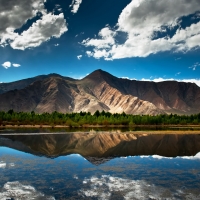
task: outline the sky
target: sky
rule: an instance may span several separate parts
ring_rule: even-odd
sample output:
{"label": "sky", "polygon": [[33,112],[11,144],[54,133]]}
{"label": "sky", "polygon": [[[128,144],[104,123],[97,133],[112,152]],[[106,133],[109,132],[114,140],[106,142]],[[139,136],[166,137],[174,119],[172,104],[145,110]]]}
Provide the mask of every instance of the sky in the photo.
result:
{"label": "sky", "polygon": [[121,78],[156,81],[175,80],[189,82],[194,82],[200,86],[200,5],[199,0],[110,0],[103,1],[99,0],[7,0],[0,0],[0,82],[10,82],[35,76],[44,74],[57,73],[61,75],[80,79],[97,69],[101,69]]}

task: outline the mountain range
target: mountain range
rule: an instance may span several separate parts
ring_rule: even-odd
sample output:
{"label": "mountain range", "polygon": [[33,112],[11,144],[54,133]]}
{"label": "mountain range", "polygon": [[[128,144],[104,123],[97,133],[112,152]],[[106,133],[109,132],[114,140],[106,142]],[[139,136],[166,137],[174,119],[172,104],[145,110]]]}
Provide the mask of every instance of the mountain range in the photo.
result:
{"label": "mountain range", "polygon": [[168,113],[181,114],[194,114],[200,112],[200,87],[193,83],[189,83],[173,81],[155,82],[141,81],[118,78],[102,70],[96,70],[84,78],[79,80],[55,74],[43,75],[27,79],[25,79],[9,83],[0,83],[0,111],[7,111],[11,109],[18,112],[22,111],[27,112],[35,111],[36,113],[51,112],[56,111],[64,113],[69,112],[79,112],[81,111],[94,113],[97,110],[102,111],[102,110],[114,113],[120,113],[124,112],[130,114],[148,114],[152,115]]}

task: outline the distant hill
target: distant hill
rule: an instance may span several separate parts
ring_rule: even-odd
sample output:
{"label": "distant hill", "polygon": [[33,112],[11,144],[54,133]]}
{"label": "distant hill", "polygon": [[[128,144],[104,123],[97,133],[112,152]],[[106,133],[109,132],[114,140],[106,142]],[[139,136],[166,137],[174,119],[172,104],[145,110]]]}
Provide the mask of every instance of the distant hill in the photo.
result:
{"label": "distant hill", "polygon": [[193,83],[188,83],[172,81],[159,82],[159,83],[152,82],[131,80],[118,78],[102,70],[97,70],[80,80],[78,80],[56,74],[44,75],[9,83],[4,83],[0,84],[0,110],[8,111],[8,110],[12,109],[16,111],[23,111],[27,112],[34,111],[38,113],[58,111],[59,112],[73,112],[88,111],[93,113],[97,110],[101,111],[103,110],[115,113],[119,113],[123,112],[131,114],[147,114],[154,115],[164,113],[191,114],[200,112],[200,87]]}

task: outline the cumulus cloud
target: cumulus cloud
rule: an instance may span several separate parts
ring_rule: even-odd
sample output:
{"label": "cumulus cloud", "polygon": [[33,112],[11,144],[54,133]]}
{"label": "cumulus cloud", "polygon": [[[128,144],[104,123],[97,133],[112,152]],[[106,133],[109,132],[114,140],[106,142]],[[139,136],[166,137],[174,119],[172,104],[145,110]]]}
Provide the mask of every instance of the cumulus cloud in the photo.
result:
{"label": "cumulus cloud", "polygon": [[21,199],[23,196],[23,199],[38,199],[51,200],[55,200],[55,198],[50,196],[46,196],[43,194],[37,191],[34,187],[27,185],[23,185],[19,182],[17,181],[15,182],[7,182],[2,189],[0,193],[0,199],[4,200],[12,198],[13,199]]}
{"label": "cumulus cloud", "polygon": [[[111,176],[107,175],[102,175],[100,178],[96,177],[92,177],[88,179],[86,178],[84,179],[83,184],[89,186],[89,189],[83,189],[78,193],[81,195],[86,198],[91,197],[95,197],[99,199],[106,200],[110,199],[112,193],[117,192],[118,196],[121,194],[121,197],[126,200],[137,199],[141,200],[152,199],[173,199],[180,198],[180,199],[184,198],[187,193],[183,190],[178,189],[177,191],[173,192],[168,188],[164,188],[160,186],[155,186],[154,184],[150,184],[147,182],[143,180],[133,180],[116,177]],[[191,199],[195,197],[194,195],[190,194]]]}
{"label": "cumulus cloud", "polygon": [[58,15],[54,15],[50,13],[43,16],[42,19],[38,20],[26,31],[25,31],[20,35],[17,34],[13,41],[10,44],[13,49],[18,49],[23,50],[27,48],[31,48],[36,47],[40,45],[44,42],[49,40],[52,37],[59,38],[63,33],[67,31],[66,22],[63,13],[61,13]]}
{"label": "cumulus cloud", "polygon": [[21,65],[16,63],[12,63],[9,61],[7,61],[3,63],[2,66],[6,69],[10,68],[11,66],[16,67],[20,67]]}
{"label": "cumulus cloud", "polygon": [[2,37],[2,35],[7,34],[9,28],[14,29],[20,28],[27,20],[32,18],[38,13],[36,12],[40,12],[44,13],[45,12],[44,8],[44,4],[45,0],[28,0],[30,1],[22,0],[9,0],[5,2],[4,0],[0,0],[0,25],[1,23],[0,30],[0,37]]}
{"label": "cumulus cloud", "polygon": [[79,61],[82,57],[82,55],[79,55],[77,57]]}
{"label": "cumulus cloud", "polygon": [[82,0],[73,0],[71,5],[69,6],[73,8],[72,9],[71,12],[75,14],[76,13],[78,12],[80,5],[82,2]]}
{"label": "cumulus cloud", "polygon": [[10,68],[11,66],[11,62],[7,61],[3,63],[2,66],[6,69]]}
{"label": "cumulus cloud", "polygon": [[[185,28],[181,27],[180,23],[181,17],[193,14],[200,10],[200,5],[198,0],[186,1],[188,0],[176,0],[178,1],[170,0],[132,0],[123,10],[118,18],[118,22],[114,30],[110,30],[109,40],[105,38],[105,36],[100,33],[106,28],[103,28],[99,33],[99,39],[87,39],[82,41],[82,44],[87,47],[89,46],[94,48],[89,55],[95,58],[103,58],[108,60],[132,57],[144,57],[161,52],[173,50],[175,52],[189,51],[200,46],[200,22],[191,25]],[[116,37],[121,31],[127,34],[126,40],[121,44],[116,41]],[[172,37],[168,36],[167,30],[175,28],[178,28]],[[158,37],[158,33],[163,33],[165,37]]]}
{"label": "cumulus cloud", "polygon": [[12,67],[20,67],[22,65],[15,63],[11,64],[14,66]]}
{"label": "cumulus cloud", "polygon": [[[44,42],[47,41],[53,37],[58,38],[65,32],[68,31],[66,21],[62,12],[58,15],[54,15],[53,13],[49,13],[45,10],[44,5],[45,0],[31,0],[27,2],[26,0],[9,0],[8,3],[3,2],[3,0],[0,0],[0,24],[2,25],[0,28],[0,45],[4,47],[4,46],[9,45],[14,49],[18,49],[23,50],[27,48],[32,48],[36,47],[40,45]],[[41,17],[26,30],[20,34],[15,31],[20,28],[25,24],[28,19],[31,19],[37,15],[40,13]]]}

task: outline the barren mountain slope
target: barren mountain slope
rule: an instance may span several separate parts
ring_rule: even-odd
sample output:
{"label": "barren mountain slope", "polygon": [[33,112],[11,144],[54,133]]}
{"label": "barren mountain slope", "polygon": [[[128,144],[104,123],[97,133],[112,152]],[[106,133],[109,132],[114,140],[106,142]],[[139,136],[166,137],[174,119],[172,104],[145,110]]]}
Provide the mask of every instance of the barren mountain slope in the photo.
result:
{"label": "barren mountain slope", "polygon": [[[25,111],[29,112],[33,110],[38,113],[58,111],[59,112],[77,112],[84,111],[93,113],[97,110],[101,111],[103,110],[108,111],[113,113],[118,112],[118,113],[125,112],[131,114],[149,114],[153,115],[163,113],[169,113],[188,114],[200,112],[200,89],[197,85],[190,83],[182,83],[174,81],[169,81],[157,83],[123,79],[115,77],[108,73],[101,70],[97,70],[92,73],[81,80],[77,80],[53,74],[44,77],[40,80],[34,82],[22,89],[11,90],[0,95],[0,110],[8,111],[8,110],[12,109],[16,111]],[[12,88],[13,83],[9,83],[12,85],[6,88]]]}
{"label": "barren mountain slope", "polygon": [[[156,106],[158,111],[162,110],[169,113],[187,114],[196,113],[200,112],[200,87],[193,83],[188,83],[172,81],[166,81],[157,83],[153,82],[122,79],[115,77],[108,73],[101,70],[97,70],[92,73],[83,79],[82,82],[84,82],[88,90],[92,92],[97,96],[101,96],[104,91],[108,85],[113,88],[114,88],[124,95],[130,95],[134,97],[138,97],[141,101],[142,100],[150,102]],[[105,84],[103,83],[107,83],[106,87],[99,90],[99,85]]]}
{"label": "barren mountain slope", "polygon": [[[59,112],[77,112],[84,111],[93,113],[97,110],[103,110],[111,112],[125,112],[133,114],[157,114],[162,112],[157,109],[152,103],[144,101],[130,95],[124,95],[116,89],[108,85],[105,81],[99,84],[95,87],[93,92],[89,91],[85,85],[80,84],[80,81],[74,81],[66,80],[60,77],[50,77],[43,80],[37,81],[25,88],[20,90],[13,90],[6,93],[0,95],[0,109],[7,111],[10,109],[17,111],[25,111],[27,112],[34,111],[38,113],[58,111]],[[99,97],[99,91],[101,94]]]}
{"label": "barren mountain slope", "polygon": [[49,77],[61,77],[65,79],[66,80],[74,81],[76,80],[68,77],[62,77],[61,75],[57,74],[50,74],[48,75],[42,75],[31,78],[21,80],[8,83],[0,83],[0,94],[5,93],[9,91],[17,89],[18,90],[22,89],[28,86],[34,82],[41,80],[43,80]]}

